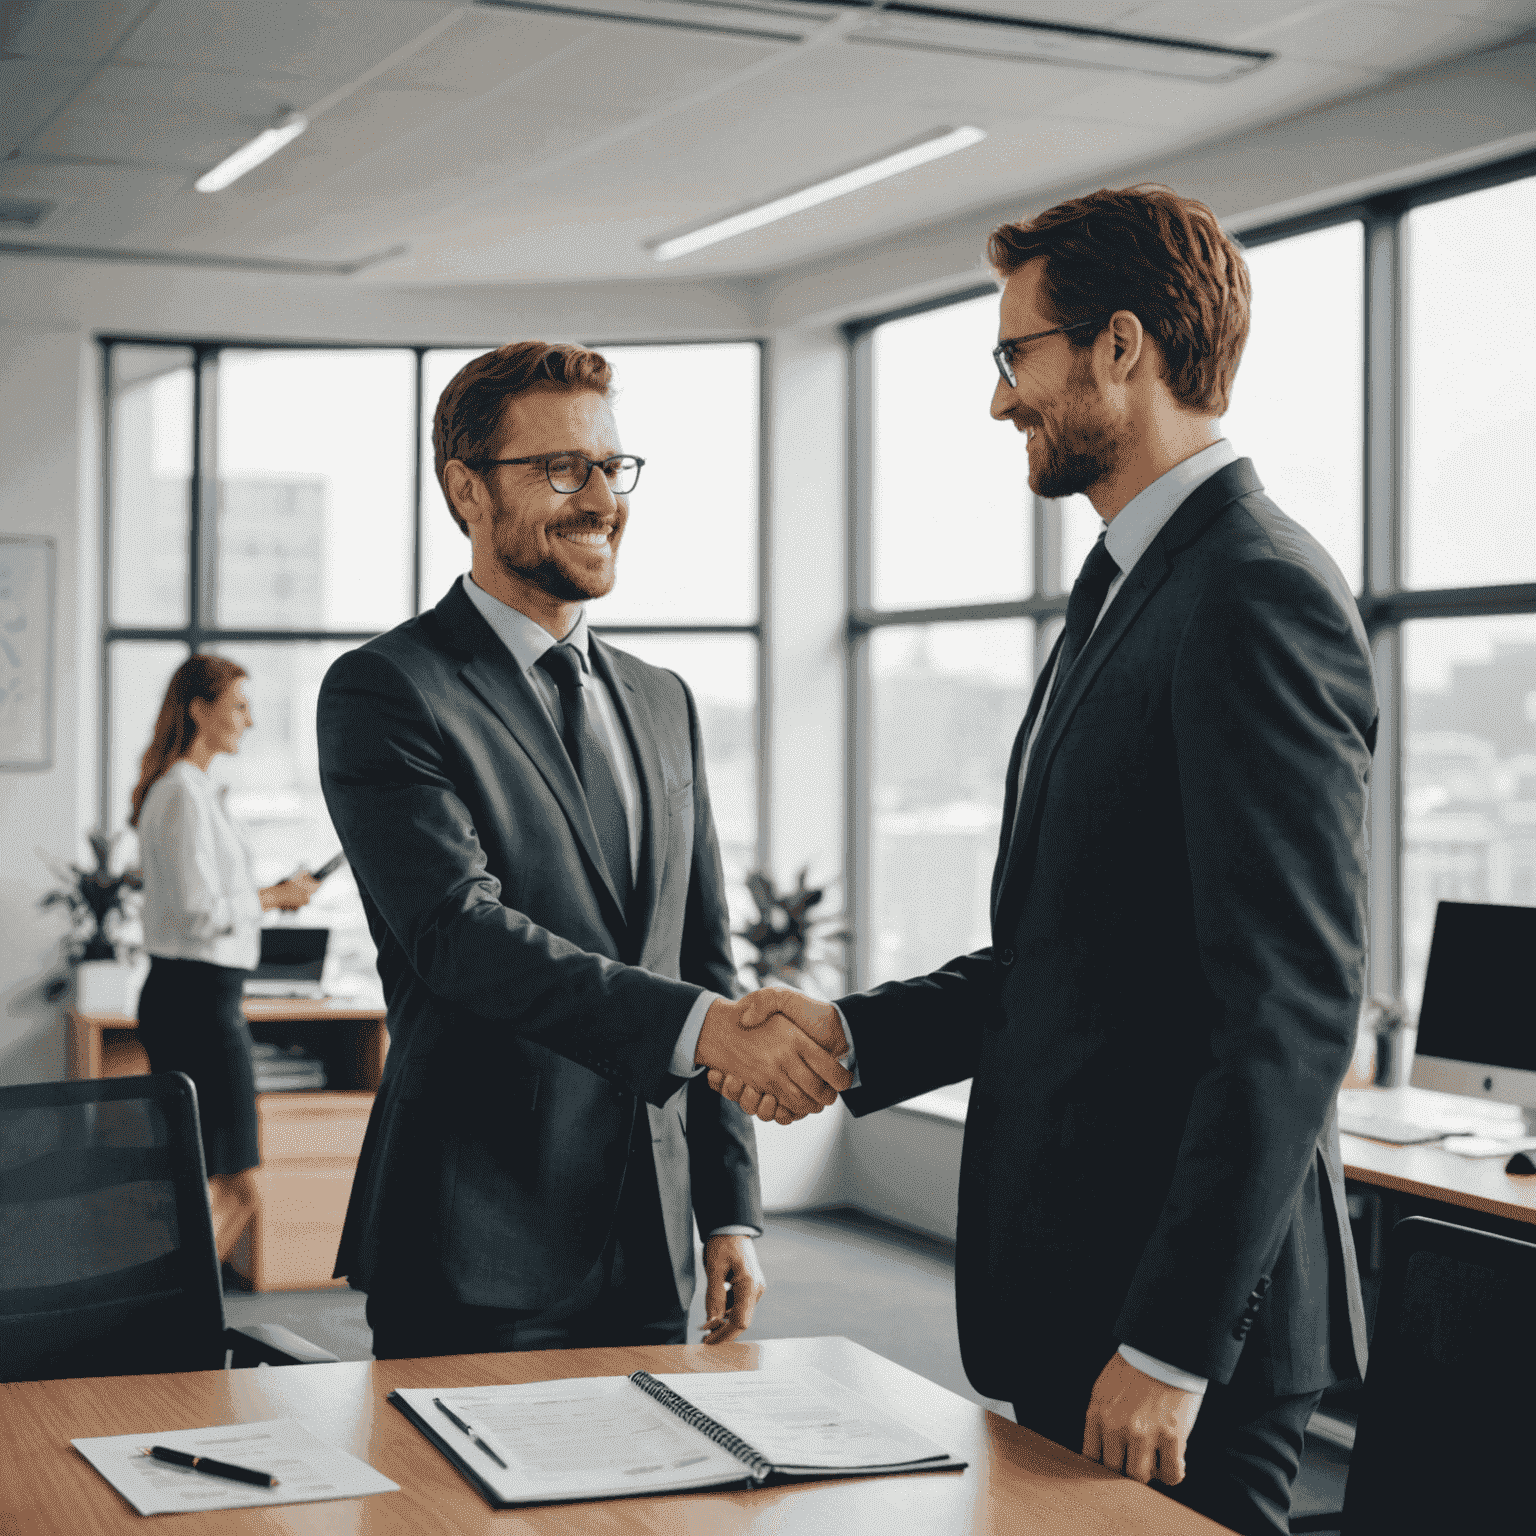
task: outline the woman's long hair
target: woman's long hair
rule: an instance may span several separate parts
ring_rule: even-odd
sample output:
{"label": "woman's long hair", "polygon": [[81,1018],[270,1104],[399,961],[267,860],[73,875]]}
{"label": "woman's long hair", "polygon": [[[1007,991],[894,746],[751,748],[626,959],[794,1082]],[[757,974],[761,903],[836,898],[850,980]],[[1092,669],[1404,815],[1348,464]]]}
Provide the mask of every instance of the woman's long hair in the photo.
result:
{"label": "woman's long hair", "polygon": [[150,743],[141,760],[140,777],[131,797],[130,826],[137,827],[146,796],[155,782],[188,751],[198,731],[189,706],[195,698],[214,704],[235,680],[249,676],[245,669],[229,659],[196,653],[181,665],[172,676],[156,720]]}

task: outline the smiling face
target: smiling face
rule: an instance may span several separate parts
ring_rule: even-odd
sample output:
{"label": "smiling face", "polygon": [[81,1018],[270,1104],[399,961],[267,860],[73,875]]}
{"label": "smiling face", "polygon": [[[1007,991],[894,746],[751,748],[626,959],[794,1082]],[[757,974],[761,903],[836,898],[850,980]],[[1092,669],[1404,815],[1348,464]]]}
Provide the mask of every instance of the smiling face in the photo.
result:
{"label": "smiling face", "polygon": [[237,754],[243,733],[253,725],[253,718],[242,680],[237,679],[228,685],[214,702],[196,698],[191,700],[188,709],[198,731],[192,747],[205,749],[210,756],[219,753]]}
{"label": "smiling face", "polygon": [[[594,468],[582,490],[566,495],[552,489],[542,463],[486,467],[482,476],[492,507],[489,524],[472,525],[477,568],[484,540],[499,569],[516,583],[525,583],[561,603],[577,603],[606,595],[615,586],[617,554],[628,519],[628,497],[614,494],[603,472]],[[576,452],[600,461],[623,451],[609,402],[595,392],[536,386],[509,401],[489,456],[501,458]]]}
{"label": "smiling face", "polygon": [[[999,378],[990,410],[993,418],[1010,421],[1027,437],[1028,485],[1039,496],[1051,499],[1086,493],[1113,473],[1123,453],[1126,425],[1106,400],[1094,370],[1095,349],[1103,339],[1101,332],[1093,347],[1077,348],[1065,335],[1048,335],[1017,350],[1012,358],[1016,387]],[[1040,291],[1046,261],[1043,256],[1023,265],[1007,279],[1000,303],[1000,338],[1024,336],[1050,330],[1062,323],[1045,309]]]}

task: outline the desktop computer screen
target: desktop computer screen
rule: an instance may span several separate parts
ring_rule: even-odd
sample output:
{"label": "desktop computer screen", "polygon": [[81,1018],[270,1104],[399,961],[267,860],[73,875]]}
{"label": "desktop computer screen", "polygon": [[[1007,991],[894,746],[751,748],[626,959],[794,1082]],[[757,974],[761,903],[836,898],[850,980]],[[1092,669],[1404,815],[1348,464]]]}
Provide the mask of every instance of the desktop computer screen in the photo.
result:
{"label": "desktop computer screen", "polygon": [[1438,905],[1418,1026],[1412,1082],[1415,1087],[1497,1099],[1536,1109],[1536,908],[1441,901]]}

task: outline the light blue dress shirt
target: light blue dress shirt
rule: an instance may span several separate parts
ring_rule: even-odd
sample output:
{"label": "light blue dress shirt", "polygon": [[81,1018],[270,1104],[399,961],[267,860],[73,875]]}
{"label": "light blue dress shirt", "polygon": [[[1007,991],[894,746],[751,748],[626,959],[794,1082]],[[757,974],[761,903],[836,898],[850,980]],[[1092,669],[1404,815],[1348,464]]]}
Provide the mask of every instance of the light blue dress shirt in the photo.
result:
{"label": "light blue dress shirt", "polygon": [[[563,713],[555,681],[537,663],[546,651],[558,643],[571,644],[581,659],[583,685],[618,784],[629,836],[631,882],[638,880],[643,814],[638,771],[614,701],[599,671],[590,665],[588,628],[585,607],[563,642],[559,642],[536,621],[482,590],[466,571],[462,578],[462,588],[543,700],[558,735],[562,733]],[[707,1010],[719,995],[702,989],[685,1020],[668,1066],[673,1075],[688,1079],[703,1071],[693,1060]],[[759,1235],[757,1227],[732,1225],[714,1229],[709,1235]]]}

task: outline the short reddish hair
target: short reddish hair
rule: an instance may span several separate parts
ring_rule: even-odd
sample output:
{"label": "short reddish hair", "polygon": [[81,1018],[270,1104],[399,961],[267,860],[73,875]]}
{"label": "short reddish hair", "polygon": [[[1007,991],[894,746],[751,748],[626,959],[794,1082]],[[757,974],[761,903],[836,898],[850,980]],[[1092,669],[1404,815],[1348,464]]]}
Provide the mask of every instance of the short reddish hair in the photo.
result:
{"label": "short reddish hair", "polygon": [[[1128,310],[1136,315],[1161,352],[1165,380],[1176,400],[1188,410],[1216,416],[1224,415],[1249,329],[1250,281],[1242,254],[1207,206],[1154,183],[1117,190],[1103,189],[1060,204],[1026,221],[1001,225],[988,239],[988,259],[1005,279],[1034,258],[1046,257],[1041,294],[1053,318],[1063,324]],[[1087,330],[1067,337],[1074,348],[1092,346],[1093,334]]]}
{"label": "short reddish hair", "polygon": [[474,358],[457,373],[442,392],[434,414],[433,435],[435,473],[456,523],[467,536],[469,530],[448,496],[443,476],[446,464],[453,459],[469,462],[487,456],[492,446],[508,401],[541,385],[572,391],[592,391],[608,399],[612,391],[612,369],[601,353],[576,345],[526,341],[507,344]]}

